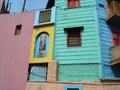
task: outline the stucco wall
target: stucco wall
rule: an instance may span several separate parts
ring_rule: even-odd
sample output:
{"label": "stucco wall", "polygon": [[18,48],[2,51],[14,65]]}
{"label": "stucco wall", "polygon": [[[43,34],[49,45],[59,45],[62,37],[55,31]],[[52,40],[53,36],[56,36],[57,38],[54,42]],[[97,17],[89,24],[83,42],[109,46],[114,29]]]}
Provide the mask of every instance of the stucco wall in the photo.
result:
{"label": "stucco wall", "polygon": [[[13,14],[8,14],[0,15],[0,90],[25,90],[25,88],[27,77],[27,71],[29,58],[30,52],[30,48],[32,36],[33,27],[32,26],[34,22],[34,12],[27,12],[29,13]],[[16,25],[20,25],[18,24],[22,24],[22,26],[21,35],[16,36],[14,35],[15,31]]]}

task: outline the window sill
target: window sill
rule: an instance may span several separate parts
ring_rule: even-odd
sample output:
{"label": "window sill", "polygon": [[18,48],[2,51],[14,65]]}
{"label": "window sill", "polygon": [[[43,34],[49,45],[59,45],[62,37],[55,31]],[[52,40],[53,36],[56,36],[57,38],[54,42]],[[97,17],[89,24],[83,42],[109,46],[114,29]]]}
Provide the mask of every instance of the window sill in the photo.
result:
{"label": "window sill", "polygon": [[52,24],[54,24],[54,22],[44,22],[46,23],[41,23],[36,25],[32,25],[35,27],[47,25]]}

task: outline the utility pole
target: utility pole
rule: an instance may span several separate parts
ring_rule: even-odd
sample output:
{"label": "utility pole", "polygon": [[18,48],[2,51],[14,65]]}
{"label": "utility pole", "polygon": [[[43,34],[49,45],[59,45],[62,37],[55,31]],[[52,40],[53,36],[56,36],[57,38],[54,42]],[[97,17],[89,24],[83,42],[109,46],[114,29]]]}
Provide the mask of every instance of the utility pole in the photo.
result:
{"label": "utility pole", "polygon": [[26,0],[24,0],[22,11],[23,13],[25,9]]}

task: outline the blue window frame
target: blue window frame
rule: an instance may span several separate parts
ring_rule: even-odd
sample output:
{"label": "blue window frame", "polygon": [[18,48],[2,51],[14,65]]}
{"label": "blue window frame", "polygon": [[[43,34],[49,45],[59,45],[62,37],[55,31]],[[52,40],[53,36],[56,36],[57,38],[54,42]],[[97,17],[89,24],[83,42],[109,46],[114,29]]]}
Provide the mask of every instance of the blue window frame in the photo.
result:
{"label": "blue window frame", "polygon": [[42,32],[44,33],[40,33],[36,38],[36,41],[34,53],[34,58],[41,58],[48,57],[49,41],[50,37],[49,36],[46,32]]}
{"label": "blue window frame", "polygon": [[82,90],[82,85],[66,85],[65,87],[64,85],[64,90]]}
{"label": "blue window frame", "polygon": [[28,70],[29,74],[28,79],[30,81],[47,81],[47,76],[48,64],[47,63],[44,63],[40,64],[30,64],[29,67],[29,72]]}

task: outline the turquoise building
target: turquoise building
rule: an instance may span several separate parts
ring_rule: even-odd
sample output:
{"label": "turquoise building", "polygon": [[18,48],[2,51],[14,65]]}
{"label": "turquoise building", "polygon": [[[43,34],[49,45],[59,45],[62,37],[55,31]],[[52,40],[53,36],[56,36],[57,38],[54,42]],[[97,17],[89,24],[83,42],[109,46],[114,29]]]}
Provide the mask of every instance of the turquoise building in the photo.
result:
{"label": "turquoise building", "polygon": [[[27,5],[31,6],[31,3],[34,7],[32,0],[23,0],[23,6],[22,12],[13,12],[9,9],[18,4],[14,4],[11,0],[0,0],[0,29],[1,27],[0,36],[0,41],[2,42],[0,45],[0,62],[0,72],[0,90],[35,90],[97,90],[120,90],[120,37],[120,0],[38,0],[34,0],[34,3],[38,3],[40,1],[39,5],[39,9],[34,9],[31,11],[27,10]],[[16,3],[21,0],[15,0]]]}
{"label": "turquoise building", "polygon": [[111,79],[116,78],[116,74],[118,74],[118,72],[114,72],[114,70],[112,66],[111,65],[111,61],[110,48],[112,47],[113,43],[111,31],[111,28],[116,28],[116,26],[109,24],[107,18],[108,18],[109,10],[109,5],[115,0],[111,0],[107,2],[106,1],[106,0],[62,0],[56,0],[55,4],[56,6],[56,17],[55,32],[54,51],[54,56],[53,58],[59,62],[58,76],[58,80],[61,81],[78,81],[83,80],[87,81],[105,79]]}

